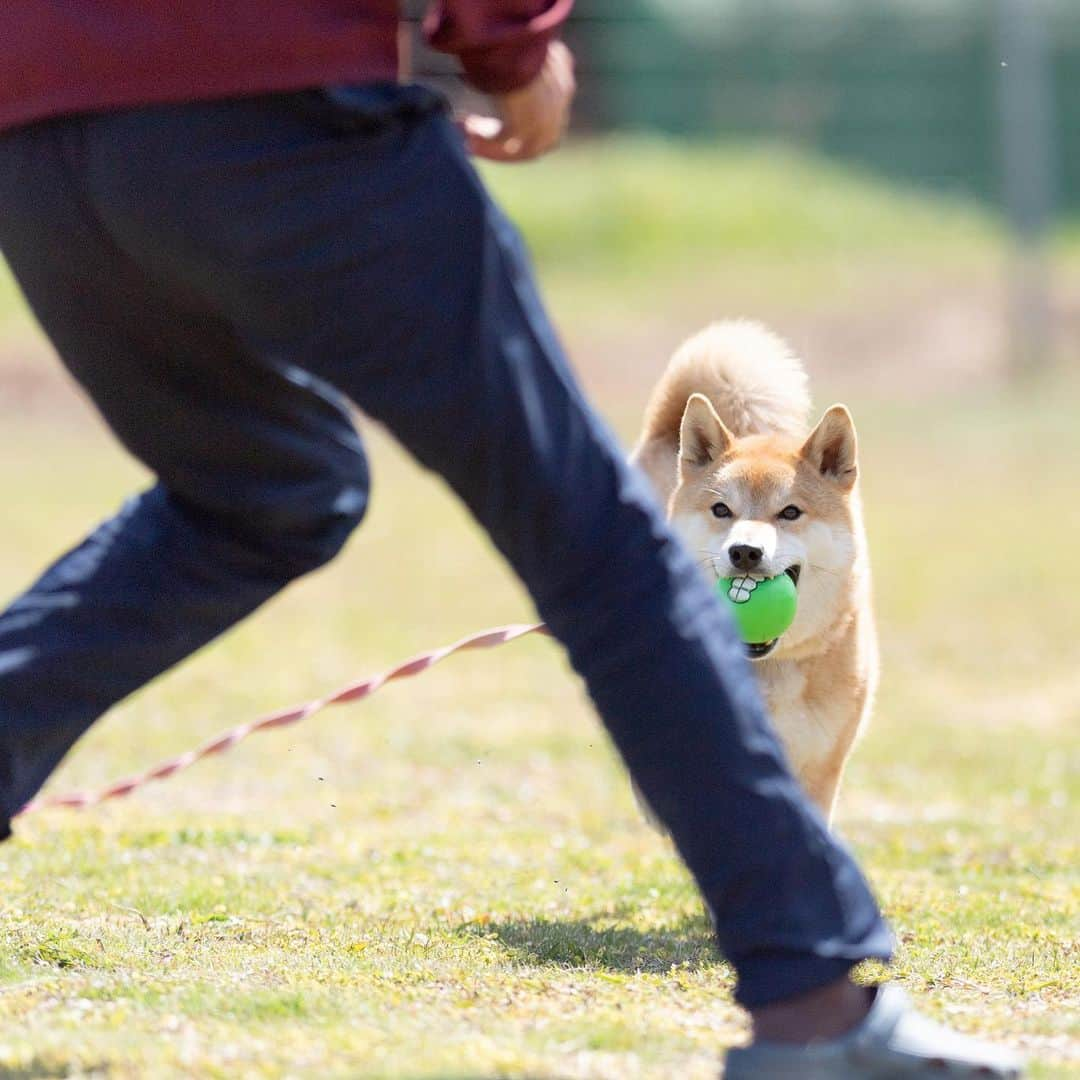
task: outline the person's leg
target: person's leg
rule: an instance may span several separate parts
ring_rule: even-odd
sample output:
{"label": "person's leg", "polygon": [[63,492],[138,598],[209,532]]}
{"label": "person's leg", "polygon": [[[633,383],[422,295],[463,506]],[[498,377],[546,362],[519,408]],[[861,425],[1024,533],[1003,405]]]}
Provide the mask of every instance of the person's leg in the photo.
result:
{"label": "person's leg", "polygon": [[[421,460],[445,473],[520,572],[584,676],[631,771],[674,835],[713,911],[722,946],[738,968],[740,1000],[754,1010],[842,980],[855,959],[888,951],[888,935],[854,863],[833,842],[785,768],[729,626],[633,472],[580,398],[547,327],[512,233],[487,201],[446,121],[417,115],[408,91],[402,97],[396,119],[370,98],[327,130],[276,102],[156,111],[96,122],[90,177],[96,211],[122,249],[166,281],[171,295],[188,287],[215,307],[251,356],[297,378],[302,367],[324,373],[393,426]],[[800,1052],[754,1047],[734,1062],[740,1077],[862,1080],[881,1075],[929,1076],[944,1062],[955,1075],[1015,1076],[999,1055],[921,1026],[895,995],[885,991],[853,1034]],[[39,685],[30,728],[56,704],[49,686]],[[294,490],[290,506],[307,505]]]}
{"label": "person's leg", "polygon": [[422,462],[448,478],[530,589],[541,615],[568,649],[634,778],[669,830],[713,911],[721,946],[739,971],[738,1000],[752,1008],[834,982],[863,957],[888,955],[890,939],[863,879],[790,776],[760,703],[735,634],[690,557],[669,531],[645,486],[578,392],[541,307],[515,233],[488,200],[448,120],[436,112],[418,118],[428,100],[416,91],[368,91],[334,107],[317,95],[135,113],[90,124],[89,181],[97,212],[118,243],[162,278],[179,282],[213,306],[255,357],[282,356],[335,384],[391,429]]}
{"label": "person's leg", "polygon": [[257,366],[242,355],[227,328],[175,287],[162,291],[105,236],[80,192],[81,138],[78,122],[21,131],[0,139],[0,245],[44,326],[66,362],[126,445],[158,474],[159,481],[59,561],[0,615],[0,839],[8,832],[8,818],[31,797],[73,742],[107,708],[232,625],[298,575],[330,559],[364,511],[368,477],[360,444],[341,399],[310,376],[272,363]]}

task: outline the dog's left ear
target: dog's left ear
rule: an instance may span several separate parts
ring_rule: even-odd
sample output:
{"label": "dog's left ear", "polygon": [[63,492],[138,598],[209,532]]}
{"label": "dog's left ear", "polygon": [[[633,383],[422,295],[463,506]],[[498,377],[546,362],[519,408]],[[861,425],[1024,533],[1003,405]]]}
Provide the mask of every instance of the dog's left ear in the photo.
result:
{"label": "dog's left ear", "polygon": [[857,439],[853,420],[847,408],[842,405],[834,405],[827,411],[818,425],[806,440],[799,455],[822,475],[833,479],[845,490],[851,490],[857,477]]}

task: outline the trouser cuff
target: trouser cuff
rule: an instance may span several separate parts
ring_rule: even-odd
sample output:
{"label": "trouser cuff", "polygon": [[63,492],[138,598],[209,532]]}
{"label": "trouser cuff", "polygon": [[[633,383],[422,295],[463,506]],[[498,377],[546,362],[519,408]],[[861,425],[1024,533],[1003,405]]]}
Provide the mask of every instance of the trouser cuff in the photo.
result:
{"label": "trouser cuff", "polygon": [[[755,952],[733,960],[738,976],[735,998],[739,1004],[748,1009],[763,1007],[823,987],[844,977],[862,958],[826,958],[806,953],[775,949]],[[887,960],[888,954],[876,958]]]}

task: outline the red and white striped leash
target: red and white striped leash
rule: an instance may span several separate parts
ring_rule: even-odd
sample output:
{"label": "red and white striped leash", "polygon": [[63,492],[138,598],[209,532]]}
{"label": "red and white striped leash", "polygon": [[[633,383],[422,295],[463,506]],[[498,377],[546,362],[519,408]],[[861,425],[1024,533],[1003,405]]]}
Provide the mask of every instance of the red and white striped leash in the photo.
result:
{"label": "red and white striped leash", "polygon": [[172,777],[207,757],[223,753],[234,748],[254,733],[287,727],[308,719],[330,706],[354,703],[369,697],[391,681],[419,675],[453,654],[471,650],[495,648],[534,633],[548,633],[545,624],[514,624],[478,632],[449,645],[420,654],[382,673],[351,684],[330,695],[236,726],[199,747],[167,760],[140,774],[120,780],[96,791],[75,792],[37,798],[26,804],[16,813],[16,817],[49,808],[83,809],[113,799],[125,796],[151,783]]}

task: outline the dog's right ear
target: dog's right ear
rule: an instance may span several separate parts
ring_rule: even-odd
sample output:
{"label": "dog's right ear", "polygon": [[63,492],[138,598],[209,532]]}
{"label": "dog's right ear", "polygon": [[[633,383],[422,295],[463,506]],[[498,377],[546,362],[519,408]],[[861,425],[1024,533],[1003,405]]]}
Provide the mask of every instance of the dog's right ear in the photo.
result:
{"label": "dog's right ear", "polygon": [[723,423],[709,399],[700,393],[694,393],[688,400],[682,417],[680,429],[679,458],[680,475],[688,471],[697,472],[713,463],[731,447],[734,437]]}

